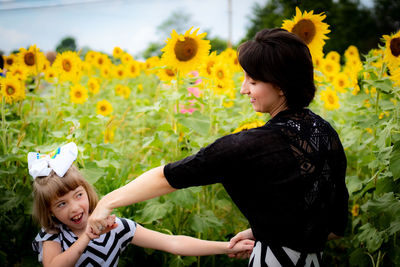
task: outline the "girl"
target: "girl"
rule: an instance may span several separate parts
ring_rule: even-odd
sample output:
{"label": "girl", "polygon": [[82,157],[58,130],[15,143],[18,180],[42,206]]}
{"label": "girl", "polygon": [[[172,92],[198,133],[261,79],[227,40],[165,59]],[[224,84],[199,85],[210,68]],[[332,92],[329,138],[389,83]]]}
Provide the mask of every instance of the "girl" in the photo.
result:
{"label": "girl", "polygon": [[117,218],[113,215],[107,217],[107,223],[105,228],[101,228],[100,235],[96,235],[88,225],[89,216],[96,206],[98,198],[93,188],[83,177],[73,163],[77,155],[77,147],[73,142],[59,148],[53,153],[46,155],[32,152],[28,154],[28,162],[29,172],[34,178],[33,188],[34,192],[34,216],[43,227],[33,242],[33,249],[39,254],[38,259],[46,266],[105,266],[117,266],[120,253],[124,250],[126,246],[130,243],[147,248],[162,250],[170,253],[187,256],[198,256],[215,254],[234,253],[252,250],[254,242],[250,240],[242,241],[232,249],[228,249],[228,242],[207,241],[185,236],[172,236],[153,231],[145,228],[128,219]]}

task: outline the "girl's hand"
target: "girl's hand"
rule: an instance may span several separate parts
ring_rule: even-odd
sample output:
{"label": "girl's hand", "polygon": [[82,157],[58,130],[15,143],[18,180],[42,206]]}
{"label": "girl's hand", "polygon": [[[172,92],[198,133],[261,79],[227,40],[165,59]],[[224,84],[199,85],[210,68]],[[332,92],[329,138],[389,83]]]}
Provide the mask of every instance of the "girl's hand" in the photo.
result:
{"label": "girl's hand", "polygon": [[231,251],[228,255],[229,257],[242,258],[248,258],[252,252],[254,245],[255,240],[246,239],[238,241],[231,249]]}
{"label": "girl's hand", "polygon": [[252,229],[250,228],[248,229],[243,231],[238,233],[238,234],[231,239],[229,244],[228,248],[233,248],[237,242],[238,242],[245,239],[255,240],[254,235],[253,237]]}
{"label": "girl's hand", "polygon": [[96,207],[90,216],[88,220],[88,227],[89,225],[92,231],[95,235],[100,235],[102,231],[104,231],[109,225],[108,218],[112,210],[108,209],[105,205],[102,205],[101,200],[100,200]]}

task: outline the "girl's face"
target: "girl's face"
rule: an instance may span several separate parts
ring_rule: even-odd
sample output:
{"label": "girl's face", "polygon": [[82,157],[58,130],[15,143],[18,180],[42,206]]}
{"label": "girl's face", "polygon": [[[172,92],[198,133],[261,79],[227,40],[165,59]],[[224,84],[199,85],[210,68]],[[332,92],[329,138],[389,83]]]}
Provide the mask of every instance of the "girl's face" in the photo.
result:
{"label": "girl's face", "polygon": [[273,84],[255,80],[250,77],[246,72],[245,76],[240,93],[243,94],[247,94],[250,98],[253,108],[257,112],[268,113],[272,113],[284,105],[286,100],[282,91]]}
{"label": "girl's face", "polygon": [[89,201],[87,193],[83,186],[80,186],[61,197],[54,198],[51,202],[51,211],[54,216],[61,222],[67,226],[78,236],[85,231],[89,214]]}

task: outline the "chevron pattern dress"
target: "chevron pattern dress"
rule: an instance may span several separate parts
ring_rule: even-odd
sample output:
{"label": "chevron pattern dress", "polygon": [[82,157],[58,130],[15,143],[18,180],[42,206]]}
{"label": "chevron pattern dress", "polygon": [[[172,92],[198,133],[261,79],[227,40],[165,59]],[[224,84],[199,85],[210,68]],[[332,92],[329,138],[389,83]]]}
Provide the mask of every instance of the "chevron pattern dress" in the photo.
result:
{"label": "chevron pattern dress", "polygon": [[[118,223],[118,227],[103,235],[96,239],[91,240],[83,253],[77,262],[75,266],[90,266],[94,267],[101,266],[117,266],[120,254],[130,243],[134,235],[136,228],[136,222],[128,219],[120,218],[116,218],[116,223]],[[60,243],[62,251],[66,251],[78,238],[69,228],[62,224],[59,226],[60,232],[57,234],[49,234],[42,228],[32,243],[33,250],[38,253],[38,258],[39,262],[42,262],[43,252],[43,242],[48,241],[55,241]]]}

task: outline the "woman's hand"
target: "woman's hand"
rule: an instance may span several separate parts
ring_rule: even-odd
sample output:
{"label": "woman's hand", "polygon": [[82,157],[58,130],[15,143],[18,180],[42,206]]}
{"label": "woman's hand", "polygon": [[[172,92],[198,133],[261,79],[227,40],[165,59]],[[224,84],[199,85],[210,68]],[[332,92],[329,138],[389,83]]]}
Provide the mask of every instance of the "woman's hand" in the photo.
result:
{"label": "woman's hand", "polygon": [[240,258],[248,258],[252,252],[252,251],[254,247],[254,240],[247,239],[243,239],[235,243],[235,245],[231,248],[232,252],[228,254],[229,257]]}
{"label": "woman's hand", "polygon": [[[98,235],[100,235],[106,228],[110,226],[110,220],[109,218],[111,211],[112,213],[112,209],[110,209],[104,204],[102,203],[106,203],[101,201],[104,199],[100,200],[96,207],[88,219],[88,225],[91,229],[93,234]],[[115,219],[115,214],[114,216],[114,221]]]}
{"label": "woman's hand", "polygon": [[[242,240],[247,240],[245,239],[254,240],[255,239],[253,235],[252,230],[251,228],[248,229],[240,232],[230,240],[230,242],[228,248],[233,248],[236,244]],[[243,251],[245,252],[232,253],[228,254],[229,257],[236,258],[246,258],[250,257],[251,251]]]}
{"label": "woman's hand", "polygon": [[107,226],[98,234],[95,234],[93,230],[88,223],[88,226],[87,224],[86,233],[90,239],[95,239],[99,237],[99,236],[108,232],[117,227],[118,225],[115,221],[116,216],[114,215],[109,215],[106,219]]}

